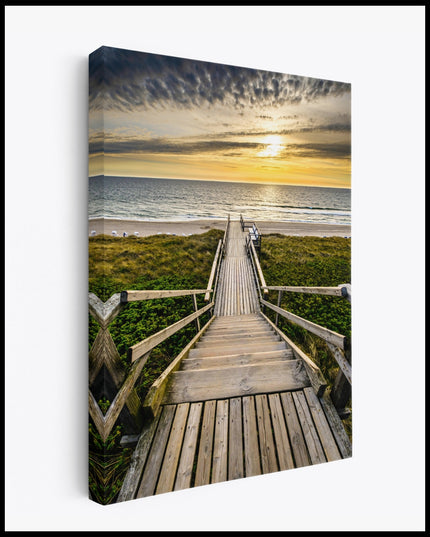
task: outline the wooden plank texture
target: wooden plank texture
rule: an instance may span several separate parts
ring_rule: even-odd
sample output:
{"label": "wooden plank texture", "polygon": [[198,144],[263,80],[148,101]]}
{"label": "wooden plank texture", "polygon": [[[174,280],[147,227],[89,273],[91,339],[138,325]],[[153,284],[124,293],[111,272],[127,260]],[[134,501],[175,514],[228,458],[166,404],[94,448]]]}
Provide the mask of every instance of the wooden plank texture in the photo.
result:
{"label": "wooden plank texture", "polygon": [[278,471],[278,466],[276,458],[276,451],[272,432],[272,428],[267,397],[267,395],[263,394],[255,396],[259,439],[260,450],[262,470],[263,473],[268,473]]}
{"label": "wooden plank texture", "polygon": [[229,455],[228,470],[228,479],[231,480],[241,478],[244,476],[243,463],[243,438],[242,415],[242,406],[241,397],[230,399],[229,418],[229,444],[228,451]]}
{"label": "wooden plank texture", "polygon": [[273,362],[263,365],[258,364],[235,367],[227,369],[209,369],[198,371],[180,371],[173,373],[171,381],[166,389],[163,403],[168,404],[184,402],[193,402],[255,394],[275,392],[299,389],[310,385],[302,363],[297,360],[288,360],[280,362]]}
{"label": "wooden plank texture", "polygon": [[212,472],[211,479],[211,483],[215,483],[222,482],[227,480],[228,443],[228,416],[229,404],[228,400],[217,400],[215,427],[213,446]]}
{"label": "wooden plank texture", "polygon": [[169,405],[164,407],[160,419],[151,449],[150,453],[147,460],[140,485],[136,497],[138,498],[150,496],[154,495],[159,473],[163,459],[166,446],[174,416],[176,408],[176,405]]}
{"label": "wooden plank texture", "polygon": [[319,437],[312,419],[306,399],[303,391],[297,391],[292,394],[294,402],[303,432],[306,443],[312,464],[317,464],[326,462],[324,451],[321,445]]}
{"label": "wooden plank texture", "polygon": [[280,395],[283,408],[293,454],[296,467],[300,467],[307,466],[311,464],[308,451],[306,444],[297,414],[292,395],[292,393],[281,393]]}
{"label": "wooden plank texture", "polygon": [[323,448],[328,462],[329,461],[338,460],[342,458],[333,435],[329,424],[327,420],[318,398],[315,394],[312,388],[305,388],[303,391],[306,397],[307,402],[320,439]]}
{"label": "wooden plank texture", "polygon": [[245,471],[245,475],[248,477],[262,474],[261,473],[260,456],[258,438],[256,415],[255,410],[255,398],[252,396],[246,396],[242,398],[243,412],[243,423],[244,445]]}
{"label": "wooden plank texture", "polygon": [[276,450],[279,464],[280,471],[294,468],[294,462],[291,449],[281,403],[279,394],[277,393],[268,395],[270,409],[276,446]]}
{"label": "wooden plank texture", "polygon": [[170,434],[169,439],[164,456],[156,490],[156,494],[165,493],[173,490],[179,458],[182,446],[182,442],[186,427],[186,425],[189,409],[189,404],[186,403],[178,405],[176,411]]}
{"label": "wooden plank texture", "polygon": [[201,428],[199,449],[194,486],[200,486],[210,483],[210,477],[212,462],[213,436],[215,422],[216,402],[213,400],[204,402],[204,413]]}
{"label": "wooden plank texture", "polygon": [[174,490],[179,490],[189,488],[190,486],[192,476],[194,460],[196,452],[199,428],[203,404],[204,403],[200,402],[191,404],[181,454],[175,482]]}
{"label": "wooden plank texture", "polygon": [[133,499],[135,496],[140,480],[150,449],[153,438],[160,418],[160,413],[155,419],[145,425],[139,439],[135,450],[133,454],[131,462],[118,497],[117,502],[127,501]]}

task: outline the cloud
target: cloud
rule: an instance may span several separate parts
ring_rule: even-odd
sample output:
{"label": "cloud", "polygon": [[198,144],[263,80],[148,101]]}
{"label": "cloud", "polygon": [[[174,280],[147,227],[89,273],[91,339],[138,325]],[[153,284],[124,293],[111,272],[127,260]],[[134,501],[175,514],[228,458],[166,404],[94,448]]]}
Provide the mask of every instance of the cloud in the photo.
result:
{"label": "cloud", "polygon": [[90,109],[133,111],[138,107],[148,108],[191,108],[221,104],[241,110],[247,107],[277,107],[287,103],[293,104],[305,101],[314,101],[322,97],[333,95],[340,95],[350,92],[350,84],[344,83],[226,65],[145,53],[107,47],[103,47],[90,55]]}
{"label": "cloud", "polygon": [[[111,155],[132,154],[198,155],[210,153],[225,157],[236,157],[245,155],[252,150],[257,158],[260,151],[266,148],[266,144],[262,143],[242,141],[201,139],[203,140],[157,138],[117,137],[108,133],[106,135],[92,136],[90,142],[90,154],[93,155],[102,153]],[[279,160],[291,158],[314,158],[349,159],[351,155],[351,143],[297,143],[295,144],[286,144],[277,156],[272,158]]]}

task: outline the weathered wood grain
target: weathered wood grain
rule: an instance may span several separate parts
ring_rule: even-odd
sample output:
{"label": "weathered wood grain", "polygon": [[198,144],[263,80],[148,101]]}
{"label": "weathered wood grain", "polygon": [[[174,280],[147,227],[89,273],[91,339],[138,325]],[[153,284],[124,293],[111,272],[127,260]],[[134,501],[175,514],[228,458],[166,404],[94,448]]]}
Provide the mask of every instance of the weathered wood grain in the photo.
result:
{"label": "weathered wood grain", "polygon": [[196,452],[199,428],[203,404],[202,402],[191,403],[187,424],[179,463],[174,488],[174,490],[182,490],[190,487],[192,476],[194,460]]}
{"label": "weathered wood grain", "polygon": [[268,403],[266,394],[255,395],[257,421],[258,427],[260,450],[262,470],[263,473],[268,473],[278,471],[278,466],[276,458],[276,452],[273,435]]}
{"label": "weathered wood grain", "polygon": [[284,411],[285,419],[287,426],[296,468],[306,466],[311,464],[306,444],[300,424],[292,396],[292,393],[285,392],[280,394],[282,404]]}
{"label": "weathered wood grain", "polygon": [[178,371],[173,373],[171,381],[167,386],[163,403],[170,404],[184,402],[192,402],[241,396],[262,393],[267,393],[299,389],[311,385],[300,360],[288,360],[280,362],[271,362],[264,365],[257,364],[220,369],[208,369],[197,371]]}
{"label": "weathered wood grain", "polygon": [[168,442],[164,456],[160,473],[156,489],[156,494],[160,494],[172,491],[174,485],[179,458],[181,452],[183,436],[184,436],[189,409],[189,403],[179,404],[177,407],[173,423],[171,429]]}
{"label": "weathered wood grain", "polygon": [[196,295],[205,293],[209,296],[212,291],[211,286],[207,289],[176,290],[130,290],[122,291],[121,298],[122,302],[125,303],[136,301],[140,301],[157,299],[187,296],[191,295],[195,297]]}
{"label": "weathered wood grain", "polygon": [[275,439],[276,450],[279,464],[280,471],[294,468],[294,463],[286,426],[279,394],[277,393],[268,395],[269,404],[273,427],[273,431]]}
{"label": "weathered wood grain", "polygon": [[215,427],[213,446],[212,472],[211,479],[211,483],[219,483],[227,480],[228,443],[228,419],[229,409],[228,400],[217,400]]}
{"label": "weathered wood grain", "polygon": [[213,437],[215,422],[216,401],[213,400],[204,402],[204,413],[201,428],[199,448],[194,486],[198,486],[205,485],[210,483],[210,478],[212,462]]}
{"label": "weathered wood grain", "polygon": [[317,464],[326,462],[326,458],[319,437],[312,419],[306,399],[303,391],[297,391],[292,394],[294,402],[303,432],[306,443],[312,464]]}
{"label": "weathered wood grain", "polygon": [[352,445],[341,420],[330,398],[329,394],[325,393],[321,399],[320,397],[320,402],[329,423],[330,423],[330,427],[340,452],[343,458],[348,458],[352,456]]}
{"label": "weathered wood grain", "polygon": [[154,495],[159,473],[163,459],[165,450],[176,408],[175,405],[164,406],[154,439],[145,467],[140,485],[136,495],[137,498],[145,497]]}
{"label": "weathered wood grain", "polygon": [[[222,240],[220,239],[215,255],[211,270],[211,271],[208,283],[208,289],[212,289],[212,288],[218,265],[218,261],[219,257],[222,247]],[[204,298],[206,300],[204,301],[208,301],[210,297],[210,292],[206,293]]]}
{"label": "weathered wood grain", "polygon": [[312,388],[304,388],[303,390],[315,425],[326,457],[327,461],[331,461],[338,460],[342,458],[333,435],[329,424],[327,420],[318,398]]}
{"label": "weathered wood grain", "polygon": [[139,438],[137,445],[133,453],[132,459],[118,497],[117,502],[132,500],[135,497],[146,461],[150,450],[151,445],[161,414],[160,414],[153,420],[146,423]]}
{"label": "weathered wood grain", "polygon": [[242,415],[242,406],[241,397],[230,399],[229,408],[229,434],[228,453],[229,457],[228,462],[228,479],[231,480],[241,478],[244,476],[243,462],[243,438]]}
{"label": "weathered wood grain", "polygon": [[[322,287],[290,286],[267,286],[266,289],[271,290],[275,290],[281,292],[285,291],[288,292],[306,293],[311,294],[329,295],[334,296],[343,296],[344,292],[342,291],[342,287]],[[280,304],[277,305],[280,306]]]}
{"label": "weathered wood grain", "polygon": [[260,456],[255,408],[255,398],[252,396],[246,396],[242,398],[243,414],[244,455],[245,463],[245,475],[248,477],[262,474],[261,473]]}

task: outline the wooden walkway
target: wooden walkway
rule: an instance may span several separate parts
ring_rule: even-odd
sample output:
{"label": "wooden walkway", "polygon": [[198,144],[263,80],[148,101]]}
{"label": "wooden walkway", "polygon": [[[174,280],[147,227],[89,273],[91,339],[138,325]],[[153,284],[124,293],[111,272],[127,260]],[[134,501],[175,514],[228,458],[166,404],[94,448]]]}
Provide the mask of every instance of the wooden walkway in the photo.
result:
{"label": "wooden walkway", "polygon": [[251,263],[247,255],[245,245],[245,241],[247,233],[242,231],[240,223],[234,221],[230,223],[229,235],[226,250],[226,255],[222,263],[215,307],[214,314],[218,316],[233,315],[244,315],[259,312],[259,304],[255,281],[253,275]]}
{"label": "wooden walkway", "polygon": [[256,285],[245,247],[245,236],[238,222],[232,222],[225,255],[222,262],[215,304],[215,317],[191,350],[185,355],[178,370],[170,374],[159,411],[153,421],[147,424],[141,435],[118,500],[123,501],[186,488],[337,460],[351,456],[351,445],[341,422],[328,397],[318,397],[313,389],[302,360],[295,357],[293,351],[260,313]]}

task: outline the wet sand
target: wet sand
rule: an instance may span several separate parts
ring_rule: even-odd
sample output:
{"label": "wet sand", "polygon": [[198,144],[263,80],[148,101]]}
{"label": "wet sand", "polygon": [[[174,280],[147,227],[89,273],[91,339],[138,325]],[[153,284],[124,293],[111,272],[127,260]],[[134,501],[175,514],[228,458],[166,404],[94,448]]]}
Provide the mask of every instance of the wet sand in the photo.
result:
{"label": "wet sand", "polygon": [[[217,229],[224,230],[226,225],[226,220],[195,220],[183,222],[149,221],[140,221],[105,219],[100,219],[89,220],[88,232],[90,236],[104,234],[112,236],[115,231],[117,236],[122,237],[124,232],[128,235],[147,236],[161,234],[168,234],[182,236],[204,233],[211,229]],[[351,237],[351,225],[337,225],[310,223],[282,222],[258,222],[257,220],[256,224],[262,234],[279,233],[279,234],[297,236],[334,236]]]}

